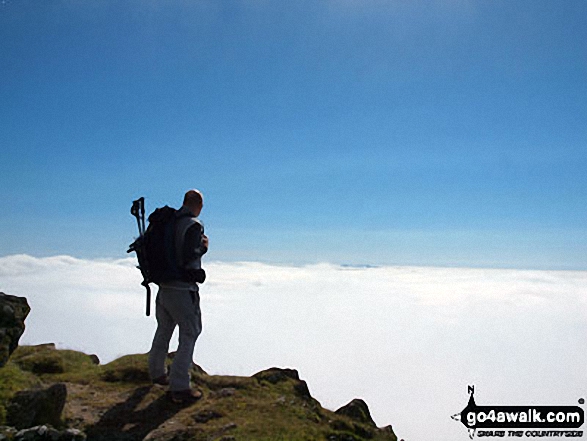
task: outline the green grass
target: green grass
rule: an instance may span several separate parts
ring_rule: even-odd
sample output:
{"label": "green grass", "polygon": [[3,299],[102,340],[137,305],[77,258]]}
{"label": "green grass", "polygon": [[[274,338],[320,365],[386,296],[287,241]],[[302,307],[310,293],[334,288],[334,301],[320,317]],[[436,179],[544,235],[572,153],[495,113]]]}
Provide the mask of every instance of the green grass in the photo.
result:
{"label": "green grass", "polygon": [[40,380],[34,374],[21,370],[14,362],[10,361],[2,368],[0,368],[0,425],[5,424],[6,422],[6,405],[16,392],[24,389],[28,389],[40,385]]}
{"label": "green grass", "polygon": [[135,354],[131,355],[127,355],[115,360],[108,364],[101,367],[101,371],[100,376],[101,380],[113,383],[130,383],[137,384],[150,383],[148,368],[147,354]]}
{"label": "green grass", "polygon": [[13,363],[19,366],[21,370],[35,374],[42,380],[46,379],[53,382],[66,381],[83,383],[87,384],[96,380],[100,370],[99,366],[95,364],[91,357],[81,352],[70,350],[58,350],[46,345],[40,345],[38,346],[21,346],[14,352],[10,360]]}

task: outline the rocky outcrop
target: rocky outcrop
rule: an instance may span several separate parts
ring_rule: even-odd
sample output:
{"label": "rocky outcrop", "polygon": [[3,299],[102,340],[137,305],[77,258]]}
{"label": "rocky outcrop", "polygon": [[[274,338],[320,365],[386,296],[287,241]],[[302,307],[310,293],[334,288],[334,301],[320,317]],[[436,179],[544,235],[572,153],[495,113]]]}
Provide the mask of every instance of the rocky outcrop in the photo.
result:
{"label": "rocky outcrop", "polygon": [[274,367],[260,372],[252,376],[260,382],[266,381],[272,384],[276,384],[285,381],[288,379],[293,380],[293,388],[297,395],[308,400],[313,400],[306,382],[300,379],[298,371],[294,369],[287,369]]}
{"label": "rocky outcrop", "polygon": [[378,428],[372,418],[367,404],[362,399],[353,399],[351,402],[335,411],[336,415],[344,416],[352,420],[352,424],[350,426],[345,423],[340,421],[331,423],[331,426],[338,427],[339,430],[345,429],[346,431],[350,431],[363,438],[372,438],[374,428],[378,433],[391,437],[391,439],[396,438],[391,425],[386,426],[382,428]]}
{"label": "rocky outcrop", "polygon": [[346,416],[360,423],[366,424],[372,426],[377,426],[371,417],[369,409],[367,405],[363,400],[359,399],[353,399],[351,402],[335,411],[336,414]]}
{"label": "rocky outcrop", "polygon": [[[8,423],[20,427],[31,425],[37,427],[26,431],[14,431],[5,438],[11,441],[29,439],[81,440],[85,436],[91,441],[170,440],[208,440],[303,439],[307,440],[354,441],[367,440],[398,441],[390,427],[378,428],[371,418],[367,405],[361,400],[354,400],[336,413],[324,408],[311,394],[307,384],[295,369],[269,368],[249,377],[209,375],[195,365],[191,369],[193,384],[203,392],[203,398],[191,405],[178,405],[170,400],[165,387],[152,384],[148,376],[148,354],[138,354],[125,356],[105,365],[95,364],[90,356],[74,351],[56,349],[51,345],[19,346],[3,370],[6,380],[10,371],[14,382],[34,378],[39,379],[38,387],[27,385],[24,392],[17,391],[3,402],[0,395],[0,425],[3,425],[1,407],[5,405]],[[25,406],[36,401],[44,404],[34,411]],[[47,418],[46,405],[55,408],[55,412]]]}
{"label": "rocky outcrop", "polygon": [[0,367],[4,366],[13,352],[17,348],[19,340],[25,329],[25,320],[30,311],[26,298],[8,295],[4,293],[0,292]]}

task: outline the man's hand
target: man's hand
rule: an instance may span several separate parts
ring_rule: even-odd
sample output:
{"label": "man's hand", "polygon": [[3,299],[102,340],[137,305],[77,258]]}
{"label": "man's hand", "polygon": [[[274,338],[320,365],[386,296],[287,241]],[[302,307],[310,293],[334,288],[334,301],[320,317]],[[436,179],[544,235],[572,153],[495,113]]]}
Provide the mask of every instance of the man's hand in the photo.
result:
{"label": "man's hand", "polygon": [[202,236],[202,243],[207,249],[208,247],[209,241],[207,236],[204,233]]}

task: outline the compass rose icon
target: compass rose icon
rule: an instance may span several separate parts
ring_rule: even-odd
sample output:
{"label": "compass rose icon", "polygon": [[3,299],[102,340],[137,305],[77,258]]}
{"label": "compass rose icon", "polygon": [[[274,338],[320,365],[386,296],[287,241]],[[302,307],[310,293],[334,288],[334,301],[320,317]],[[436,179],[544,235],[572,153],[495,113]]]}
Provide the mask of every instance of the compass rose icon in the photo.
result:
{"label": "compass rose icon", "polygon": [[470,394],[468,403],[466,407],[460,412],[451,416],[453,420],[462,422],[466,426],[468,430],[470,440],[474,438],[476,432],[476,428],[472,428],[468,426],[466,418],[467,413],[473,410],[477,407],[474,398],[474,386],[468,386],[468,393]]}

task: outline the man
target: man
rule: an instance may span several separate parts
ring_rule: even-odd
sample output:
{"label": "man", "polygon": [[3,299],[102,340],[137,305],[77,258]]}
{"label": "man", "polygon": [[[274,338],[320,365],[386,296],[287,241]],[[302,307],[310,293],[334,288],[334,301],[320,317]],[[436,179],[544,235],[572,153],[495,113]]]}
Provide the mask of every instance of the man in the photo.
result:
{"label": "man", "polygon": [[[201,258],[208,250],[208,239],[198,218],[203,206],[203,195],[197,190],[188,190],[184,197],[183,206],[176,213],[175,246],[177,263],[184,275],[179,279],[160,284],[156,300],[156,312],[157,326],[149,356],[149,371],[154,384],[169,385],[171,399],[178,403],[192,403],[202,397],[202,391],[191,389],[189,371],[192,364],[192,359],[195,343],[202,329],[198,283],[202,283],[206,277],[201,267]],[[165,371],[165,362],[168,352],[170,339],[176,326],[179,326],[179,344],[168,378]]]}

